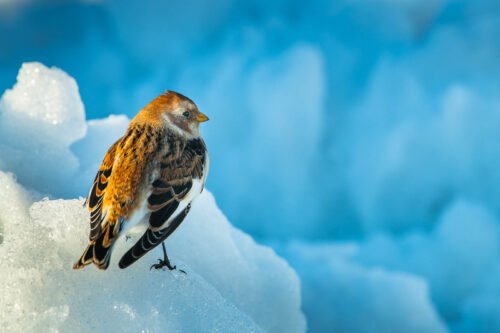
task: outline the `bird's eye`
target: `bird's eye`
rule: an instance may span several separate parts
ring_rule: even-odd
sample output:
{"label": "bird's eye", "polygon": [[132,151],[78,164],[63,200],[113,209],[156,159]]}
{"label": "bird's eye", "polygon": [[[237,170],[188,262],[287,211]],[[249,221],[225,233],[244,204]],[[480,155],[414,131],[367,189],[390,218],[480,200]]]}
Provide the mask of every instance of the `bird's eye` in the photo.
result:
{"label": "bird's eye", "polygon": [[189,111],[185,111],[184,113],[183,111],[183,116],[187,118],[189,118],[190,114],[190,112]]}

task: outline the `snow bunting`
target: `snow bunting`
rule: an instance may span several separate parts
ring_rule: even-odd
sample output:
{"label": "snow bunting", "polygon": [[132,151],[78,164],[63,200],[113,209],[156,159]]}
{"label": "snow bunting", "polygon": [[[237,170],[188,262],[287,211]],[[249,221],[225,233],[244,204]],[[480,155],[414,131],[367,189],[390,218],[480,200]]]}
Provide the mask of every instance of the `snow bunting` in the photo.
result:
{"label": "snow bunting", "polygon": [[114,242],[128,229],[138,224],[146,227],[143,235],[123,256],[119,263],[119,268],[126,268],[159,244],[163,246],[164,258],[151,267],[175,269],[170,263],[163,242],[180,224],[189,212],[193,199],[203,190],[209,166],[209,159],[205,144],[199,133],[199,123],[209,120],[207,116],[200,112],[192,100],[178,93],[168,91],[155,99],[138,113],[131,122],[124,136],[109,148],[98,171],[86,202],[86,206],[90,214],[90,227],[89,244],[73,268],[78,269],[92,263],[102,270],[108,267]]}

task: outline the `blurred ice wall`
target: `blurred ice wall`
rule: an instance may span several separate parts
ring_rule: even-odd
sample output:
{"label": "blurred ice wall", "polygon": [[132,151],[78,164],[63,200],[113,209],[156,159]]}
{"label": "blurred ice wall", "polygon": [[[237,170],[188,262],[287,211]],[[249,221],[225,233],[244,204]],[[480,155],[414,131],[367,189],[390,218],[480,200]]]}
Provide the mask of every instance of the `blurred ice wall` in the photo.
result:
{"label": "blurred ice wall", "polygon": [[431,0],[249,1],[216,0],[150,1],[24,1],[0,0],[0,92],[11,87],[22,61],[37,61],[62,68],[77,80],[88,118],[100,118],[110,114],[125,114],[131,117],[155,96],[168,88],[189,95],[212,120],[202,128],[213,160],[208,184],[231,221],[256,236],[279,238],[351,238],[382,229],[397,233],[416,228],[430,228],[455,198],[482,202],[498,216],[500,212],[500,147],[498,138],[500,131],[500,1]]}

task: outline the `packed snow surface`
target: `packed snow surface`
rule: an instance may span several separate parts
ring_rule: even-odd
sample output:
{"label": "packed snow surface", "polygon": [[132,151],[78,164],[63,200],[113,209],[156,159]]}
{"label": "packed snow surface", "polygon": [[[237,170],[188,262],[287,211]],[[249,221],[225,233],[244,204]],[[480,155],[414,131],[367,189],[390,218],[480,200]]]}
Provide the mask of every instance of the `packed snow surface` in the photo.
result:
{"label": "packed snow surface", "polygon": [[293,270],[269,248],[259,246],[248,236],[232,227],[217,207],[211,194],[207,190],[198,198],[188,218],[169,240],[167,246],[172,261],[187,274],[178,271],[150,270],[150,266],[163,256],[160,247],[126,270],[120,270],[117,265],[120,255],[133,244],[133,239],[119,243],[116,247],[110,269],[101,272],[92,266],[76,272],[72,266],[87,242],[88,216],[82,200],[46,200],[36,201],[6,173],[0,173],[1,204],[0,219],[3,226],[3,240],[0,246],[0,283],[3,287],[0,302],[0,315],[3,329],[7,331],[40,332],[56,331],[71,332],[110,331],[133,332],[305,332],[305,321],[300,309],[300,291],[298,279]]}

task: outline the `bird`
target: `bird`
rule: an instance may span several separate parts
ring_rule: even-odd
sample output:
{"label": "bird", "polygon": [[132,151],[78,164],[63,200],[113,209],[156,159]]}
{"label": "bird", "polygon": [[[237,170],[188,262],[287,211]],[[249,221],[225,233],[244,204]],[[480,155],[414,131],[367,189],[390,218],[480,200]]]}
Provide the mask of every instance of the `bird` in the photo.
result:
{"label": "bird", "polygon": [[200,112],[196,104],[186,96],[173,91],[166,91],[141,109],[131,121],[124,135],[111,146],[105,155],[84,204],[90,214],[90,228],[88,245],[72,268],[80,269],[92,263],[103,271],[108,268],[114,244],[118,238],[132,229],[140,229],[144,232],[134,245],[122,256],[118,264],[121,269],[128,267],[161,243],[163,248],[163,258],[149,268],[161,269],[166,266],[170,271],[177,268],[171,264],[166,251],[165,241],[183,221],[190,211],[193,200],[203,191],[210,164],[206,145],[200,134],[199,125],[209,119],[206,115]]}

